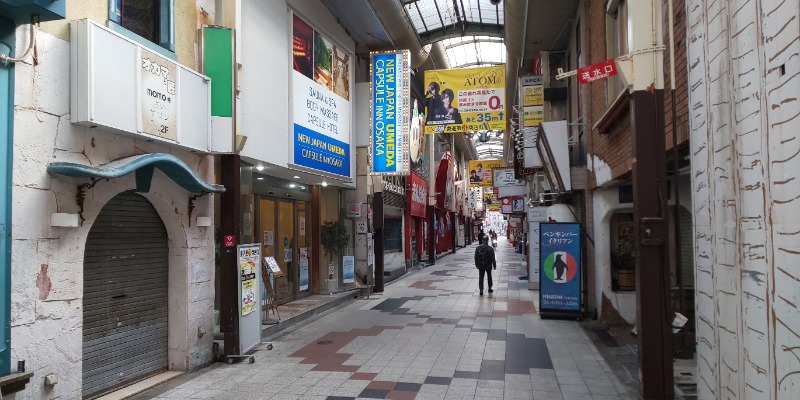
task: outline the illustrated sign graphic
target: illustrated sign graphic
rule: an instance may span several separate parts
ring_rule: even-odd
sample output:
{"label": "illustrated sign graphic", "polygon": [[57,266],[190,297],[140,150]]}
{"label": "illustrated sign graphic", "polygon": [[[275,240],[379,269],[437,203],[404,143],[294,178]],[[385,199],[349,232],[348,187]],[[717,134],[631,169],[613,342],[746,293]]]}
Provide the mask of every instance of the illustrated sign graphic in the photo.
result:
{"label": "illustrated sign graphic", "polygon": [[485,130],[505,130],[507,111],[505,105],[505,64],[490,67],[425,71],[426,103],[426,134],[441,133],[461,133]]}
{"label": "illustrated sign graphic", "polygon": [[235,245],[235,236],[233,235],[225,235],[224,238],[224,242],[223,246],[226,247],[234,247]]}
{"label": "illustrated sign graphic", "polygon": [[542,313],[554,312],[571,313],[580,313],[580,287],[580,251],[581,245],[580,224],[574,223],[541,223],[539,227],[540,255],[539,259],[540,267],[540,308]]}
{"label": "illustrated sign graphic", "polygon": [[493,171],[493,180],[494,187],[525,186],[525,181],[521,181],[516,179],[515,174],[513,168],[494,168]]}
{"label": "illustrated sign graphic", "polygon": [[141,132],[177,142],[177,86],[176,82],[177,76],[177,67],[176,63],[146,50],[141,49],[140,64]]}
{"label": "illustrated sign graphic", "polygon": [[371,130],[370,153],[372,160],[372,174],[391,174],[408,175],[410,168],[408,135],[410,112],[408,91],[410,84],[410,73],[409,66],[410,52],[406,50],[392,52],[371,52],[370,121]]}
{"label": "illustrated sign graphic", "polygon": [[598,80],[607,78],[612,76],[617,75],[617,71],[616,64],[614,59],[610,59],[594,64],[580,68],[577,71],[578,80],[580,84],[586,84]]}
{"label": "illustrated sign graphic", "polygon": [[470,160],[469,165],[470,170],[469,173],[470,187],[495,187],[493,177],[494,179],[493,171],[494,169],[503,168],[504,164],[502,160],[493,159],[489,160]]}
{"label": "illustrated sign graphic", "polygon": [[352,56],[332,44],[330,40],[313,29],[299,17],[293,16],[293,42],[292,57],[293,61],[292,86],[293,140],[292,139],[293,164],[341,176],[351,178],[350,163],[351,154],[350,141],[351,132],[350,109],[350,75],[349,62]]}

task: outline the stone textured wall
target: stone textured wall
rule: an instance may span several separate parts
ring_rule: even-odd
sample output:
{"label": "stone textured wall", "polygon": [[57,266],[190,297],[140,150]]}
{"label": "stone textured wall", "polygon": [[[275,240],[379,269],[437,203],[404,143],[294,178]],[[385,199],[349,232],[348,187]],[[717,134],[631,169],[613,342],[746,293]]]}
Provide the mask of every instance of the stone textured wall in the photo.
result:
{"label": "stone textured wall", "polygon": [[[25,359],[27,369],[36,373],[27,389],[15,398],[80,398],[81,383],[83,256],[86,237],[95,218],[104,204],[116,194],[135,187],[133,175],[100,183],[88,192],[84,212],[87,221],[79,228],[50,228],[50,214],[56,212],[78,213],[76,199],[77,185],[89,181],[49,175],[46,171],[47,164],[57,161],[79,162],[97,166],[119,158],[142,153],[166,152],[178,156],[207,181],[213,181],[213,157],[196,154],[161,145],[71,124],[69,112],[69,43],[47,33],[38,32],[35,63],[18,63],[16,67],[12,225],[12,364]],[[169,234],[169,357],[171,370],[188,370],[207,364],[212,360],[214,281],[214,243],[213,228],[188,227],[188,193],[157,171],[150,193],[143,194],[159,212]],[[194,215],[214,216],[210,195],[195,201]],[[43,385],[44,376],[51,373],[59,375],[59,383],[49,390]],[[27,26],[17,30],[18,49],[27,46]]]}
{"label": "stone textured wall", "polygon": [[797,1],[767,0],[734,0],[728,1],[686,0],[688,39],[689,99],[693,179],[693,209],[695,218],[696,305],[698,386],[700,398],[795,399],[800,391],[800,316],[797,309],[800,299],[800,212],[800,183],[796,179],[800,166],[800,143],[797,135],[800,130],[800,28],[800,11]]}

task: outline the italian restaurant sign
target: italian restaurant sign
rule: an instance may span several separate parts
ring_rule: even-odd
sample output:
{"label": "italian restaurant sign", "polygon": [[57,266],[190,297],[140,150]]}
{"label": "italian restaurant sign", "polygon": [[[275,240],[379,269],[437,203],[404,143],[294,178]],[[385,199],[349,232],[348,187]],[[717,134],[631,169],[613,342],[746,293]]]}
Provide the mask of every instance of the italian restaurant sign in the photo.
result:
{"label": "italian restaurant sign", "polygon": [[388,52],[371,52],[370,121],[371,132],[370,139],[370,154],[372,161],[372,174],[389,175],[408,175],[410,171],[409,148],[408,134],[410,114],[409,99],[410,71],[409,66],[410,52],[406,50]]}
{"label": "italian restaurant sign", "polygon": [[540,255],[539,259],[540,289],[540,315],[547,315],[580,314],[581,308],[581,269],[580,251],[581,247],[580,224],[574,223],[541,223],[539,228]]}
{"label": "italian restaurant sign", "polygon": [[424,79],[426,90],[426,134],[441,133],[461,133],[486,130],[505,130],[507,111],[505,105],[505,64],[490,67],[437,70],[426,71]]}
{"label": "italian restaurant sign", "polygon": [[291,142],[293,154],[291,158],[294,165],[324,172],[341,177],[351,178],[351,154],[350,139],[351,135],[350,106],[350,61],[353,57],[310,26],[299,17],[293,16],[293,43],[292,54],[293,60],[292,83],[293,138]]}

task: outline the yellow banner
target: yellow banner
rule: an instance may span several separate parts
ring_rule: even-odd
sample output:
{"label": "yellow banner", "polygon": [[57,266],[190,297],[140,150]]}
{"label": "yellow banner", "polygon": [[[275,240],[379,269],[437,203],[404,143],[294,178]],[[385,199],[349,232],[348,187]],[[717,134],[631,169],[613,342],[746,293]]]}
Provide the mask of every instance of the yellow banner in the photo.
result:
{"label": "yellow banner", "polygon": [[530,105],[543,105],[543,86],[527,86],[523,88],[523,105],[527,106]]}
{"label": "yellow banner", "polygon": [[504,166],[502,160],[491,160],[470,160],[469,164],[470,168],[470,187],[486,187],[490,188],[494,186],[493,181],[493,169],[498,168],[503,168]]}
{"label": "yellow banner", "polygon": [[527,106],[523,108],[523,127],[532,127],[539,126],[543,121],[543,106]]}
{"label": "yellow banner", "polygon": [[425,133],[460,133],[485,130],[504,130],[506,126],[505,91],[505,65],[488,67],[425,71],[426,99],[426,120]]}

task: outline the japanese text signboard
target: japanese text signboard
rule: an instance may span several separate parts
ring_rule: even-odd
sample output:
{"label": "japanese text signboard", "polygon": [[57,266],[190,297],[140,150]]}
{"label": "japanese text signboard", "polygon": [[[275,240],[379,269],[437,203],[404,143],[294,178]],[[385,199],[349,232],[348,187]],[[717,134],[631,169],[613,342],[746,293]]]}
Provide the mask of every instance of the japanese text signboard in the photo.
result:
{"label": "japanese text signboard", "polygon": [[441,133],[461,133],[485,130],[504,130],[506,126],[505,87],[505,65],[497,65],[492,67],[439,70],[430,70],[425,72],[426,98],[426,134]]}
{"label": "japanese text signboard", "polygon": [[370,147],[373,174],[391,174],[408,175],[410,170],[408,130],[410,110],[408,91],[410,84],[410,70],[409,66],[410,54],[408,50],[393,52],[377,52],[371,53],[370,120],[371,124]]}
{"label": "japanese text signboard", "polygon": [[163,138],[172,141],[177,141],[177,122],[178,108],[177,85],[177,67],[176,63],[146,50],[141,50],[140,62],[141,102],[141,132]]}
{"label": "japanese text signboard", "polygon": [[578,80],[580,84],[586,84],[598,80],[607,78],[618,74],[617,73],[616,64],[614,59],[610,59],[602,62],[579,68],[577,72]]}
{"label": "japanese text signboard", "polygon": [[580,224],[574,223],[541,223],[539,231],[540,251],[539,257],[540,291],[540,315],[563,315],[580,314],[581,306],[581,255],[580,251],[581,247]]}

